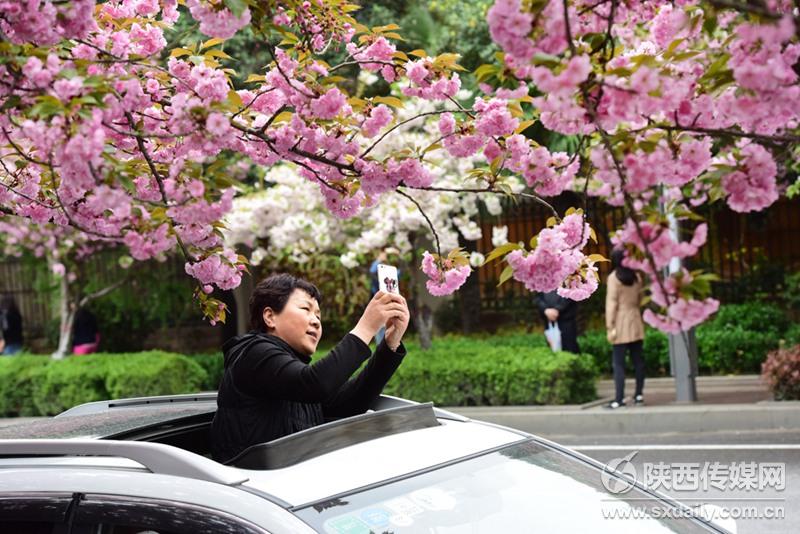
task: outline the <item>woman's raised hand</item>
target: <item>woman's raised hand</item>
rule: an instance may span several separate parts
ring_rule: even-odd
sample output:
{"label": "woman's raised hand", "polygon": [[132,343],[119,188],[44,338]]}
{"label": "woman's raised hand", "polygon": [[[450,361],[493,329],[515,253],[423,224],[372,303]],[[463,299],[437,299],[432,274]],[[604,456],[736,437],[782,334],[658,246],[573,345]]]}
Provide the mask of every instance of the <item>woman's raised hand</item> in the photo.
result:
{"label": "woman's raised hand", "polygon": [[[386,293],[379,290],[370,301],[354,329],[350,332],[368,344],[380,328],[386,326],[392,329],[393,337],[397,337],[398,332],[397,345],[408,324],[409,313],[405,299],[397,293]],[[394,320],[391,324],[387,324],[390,320]]]}

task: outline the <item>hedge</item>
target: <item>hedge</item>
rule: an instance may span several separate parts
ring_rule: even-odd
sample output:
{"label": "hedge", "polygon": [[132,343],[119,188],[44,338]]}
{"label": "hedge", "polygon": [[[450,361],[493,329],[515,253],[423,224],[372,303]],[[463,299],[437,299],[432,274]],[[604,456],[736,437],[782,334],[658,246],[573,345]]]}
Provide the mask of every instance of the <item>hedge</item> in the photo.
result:
{"label": "hedge", "polygon": [[[414,341],[408,344],[408,356],[385,389],[385,393],[422,401],[432,401],[439,405],[504,405],[581,403],[596,399],[595,382],[597,373],[591,356],[552,352],[544,346],[540,334],[503,336],[494,338],[467,338],[451,336],[435,339],[433,350],[422,351]],[[222,374],[222,356],[218,354],[186,356],[158,351],[140,353],[75,356],[57,362],[46,356],[24,355],[0,359],[0,416],[53,415],[78,404],[105,399],[184,393],[216,389]],[[322,357],[326,351],[320,350],[316,358]]]}
{"label": "hedge", "polygon": [[434,339],[432,350],[422,351],[413,343],[409,344],[407,357],[383,391],[387,394],[400,396],[419,401],[432,401],[439,406],[481,405],[579,404],[596,399],[595,381],[597,373],[591,356],[563,352],[555,353],[538,343],[539,335],[520,335],[483,340],[452,337]]}
{"label": "hedge", "polygon": [[[597,373],[591,356],[551,352],[541,334],[514,334],[501,336],[480,335],[468,337],[453,335],[434,338],[432,350],[422,351],[415,341],[407,342],[408,355],[385,389],[384,393],[420,401],[432,401],[439,406],[475,405],[571,404],[587,402],[596,398],[595,381]],[[208,372],[207,389],[216,389],[222,374],[222,355],[193,355],[192,358]],[[320,347],[314,359],[322,357],[329,351],[329,347]]]}
{"label": "hedge", "polygon": [[63,360],[53,360],[46,356],[20,356],[0,358],[0,414],[7,416],[53,415],[78,404],[105,399],[198,392],[208,380],[206,371],[197,363],[186,356],[158,351],[140,353],[122,354],[97,354],[67,358]]}
{"label": "hedge", "polygon": [[[784,344],[789,345],[800,343],[800,325],[794,324],[780,307],[769,303],[751,302],[749,303],[723,305],[713,318],[697,327],[696,336],[698,351],[698,366],[701,374],[759,373],[768,352]],[[643,352],[648,377],[669,374],[669,359],[667,335],[646,326]],[[591,354],[600,372],[607,375],[611,375],[611,346],[606,339],[605,330],[587,332],[579,337],[579,344],[583,352]],[[627,358],[626,365],[627,371],[632,371],[632,362]]]}

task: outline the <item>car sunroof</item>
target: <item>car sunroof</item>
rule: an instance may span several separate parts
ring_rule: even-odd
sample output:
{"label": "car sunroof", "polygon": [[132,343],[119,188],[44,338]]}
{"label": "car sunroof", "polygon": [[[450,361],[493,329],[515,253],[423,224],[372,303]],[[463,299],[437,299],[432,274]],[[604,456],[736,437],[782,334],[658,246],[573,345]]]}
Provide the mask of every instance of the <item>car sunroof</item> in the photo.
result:
{"label": "car sunroof", "polygon": [[143,428],[175,421],[202,414],[212,413],[216,411],[216,403],[197,403],[178,405],[162,405],[155,407],[141,407],[119,408],[97,413],[64,417],[48,418],[30,422],[0,427],[0,439],[42,439],[65,438],[106,438]]}

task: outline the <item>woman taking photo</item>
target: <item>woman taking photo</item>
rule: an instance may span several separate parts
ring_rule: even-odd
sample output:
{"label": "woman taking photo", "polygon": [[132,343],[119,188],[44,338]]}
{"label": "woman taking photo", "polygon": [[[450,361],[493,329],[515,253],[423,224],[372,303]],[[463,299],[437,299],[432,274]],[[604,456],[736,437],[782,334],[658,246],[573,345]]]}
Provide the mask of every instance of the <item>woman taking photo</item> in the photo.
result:
{"label": "woman taking photo", "polygon": [[636,385],[634,401],[636,405],[643,404],[643,389],[645,378],[645,368],[643,356],[644,325],[641,316],[640,308],[643,288],[643,281],[641,276],[633,270],[622,265],[624,249],[613,249],[611,256],[613,270],[608,276],[606,299],[606,317],[607,339],[612,345],[613,370],[615,389],[615,399],[608,404],[608,408],[615,409],[625,405],[624,398],[625,374],[625,353],[629,352],[634,364]]}
{"label": "woman taking photo", "polygon": [[[312,363],[311,358],[322,335],[320,316],[321,294],[313,284],[288,274],[277,274],[267,278],[256,286],[250,300],[251,332],[227,341],[224,346],[224,372],[217,399],[218,409],[212,424],[212,450],[215,461],[227,462],[252,445],[273,440],[325,422],[326,418],[352,416],[366,411],[399,366],[406,352],[401,341],[410,320],[405,299],[400,294],[379,292],[373,296],[355,327],[324,357]],[[372,355],[368,344],[382,326],[386,328],[385,336]],[[357,377],[349,378],[367,360],[367,364]]]}

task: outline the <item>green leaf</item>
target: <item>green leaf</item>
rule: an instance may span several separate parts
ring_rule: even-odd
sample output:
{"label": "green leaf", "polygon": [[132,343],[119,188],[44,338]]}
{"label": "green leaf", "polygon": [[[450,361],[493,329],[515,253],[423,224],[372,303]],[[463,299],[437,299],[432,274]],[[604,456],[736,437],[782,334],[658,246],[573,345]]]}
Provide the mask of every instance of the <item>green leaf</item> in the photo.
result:
{"label": "green leaf", "polygon": [[232,57],[227,54],[223,51],[218,49],[212,49],[204,53],[205,58],[206,57],[212,57],[224,59],[233,59]]}
{"label": "green leaf", "polygon": [[240,95],[234,90],[230,90],[227,97],[228,102],[236,108],[242,108],[244,105]]}
{"label": "green leaf", "polygon": [[203,43],[200,47],[200,51],[205,49],[216,45],[224,42],[226,40],[219,38],[212,38]]}
{"label": "green leaf", "polygon": [[194,52],[191,50],[184,48],[180,48],[180,47],[172,50],[170,54],[171,57],[180,57],[186,55],[192,55]]}
{"label": "green leaf", "polygon": [[391,107],[398,108],[403,108],[404,104],[402,100],[396,97],[388,96],[379,96],[373,98],[372,101],[375,102],[385,104]]}
{"label": "green leaf", "polygon": [[595,263],[608,262],[609,260],[600,254],[592,254],[586,257],[586,259],[591,262]]}
{"label": "green leaf", "polygon": [[498,281],[497,287],[498,287],[507,281],[511,278],[513,274],[513,270],[511,266],[509,264],[502,272],[499,278],[499,283]]}
{"label": "green leaf", "polygon": [[521,134],[536,122],[535,120],[526,120],[521,122],[517,128],[515,129],[515,133],[517,134]]}
{"label": "green leaf", "polygon": [[382,26],[374,27],[373,26],[372,31],[375,33],[381,33],[389,31],[399,30],[400,28],[401,27],[396,24],[390,24]]}
{"label": "green leaf", "polygon": [[505,255],[514,250],[521,249],[521,245],[518,243],[507,243],[500,246],[491,251],[484,261],[484,265],[500,257]]}

